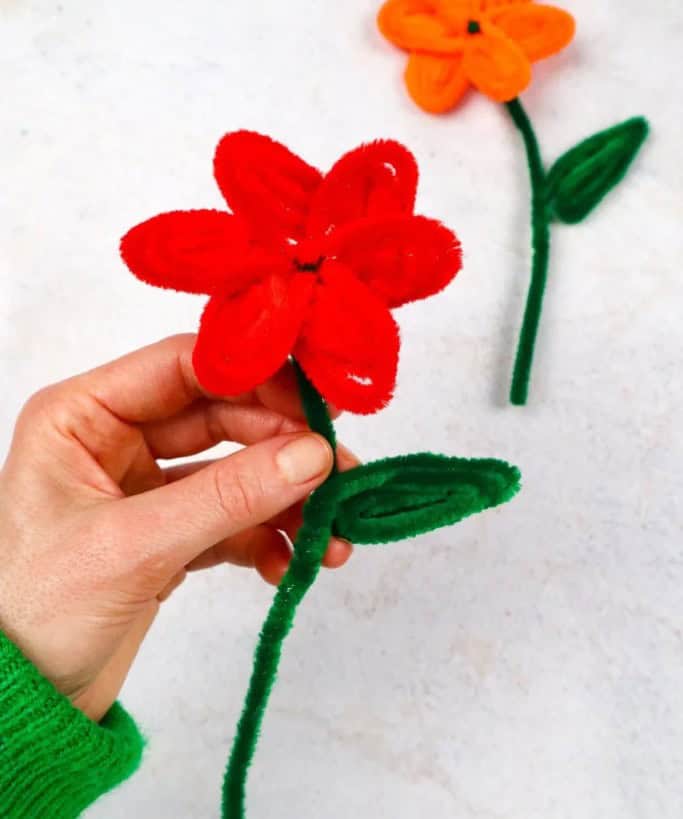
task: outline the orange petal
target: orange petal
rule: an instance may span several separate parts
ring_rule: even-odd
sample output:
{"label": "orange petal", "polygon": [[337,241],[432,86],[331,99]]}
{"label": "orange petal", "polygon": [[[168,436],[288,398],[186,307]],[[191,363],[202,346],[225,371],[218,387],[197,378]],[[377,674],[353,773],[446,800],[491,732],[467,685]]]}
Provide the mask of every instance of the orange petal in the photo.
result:
{"label": "orange petal", "polygon": [[482,12],[487,13],[494,9],[505,6],[505,7],[528,4],[532,2],[532,0],[475,0]]}
{"label": "orange petal", "polygon": [[466,35],[469,21],[479,21],[490,11],[500,7],[532,2],[530,0],[433,0],[438,12],[439,17],[447,24],[451,32]]}
{"label": "orange petal", "polygon": [[524,52],[508,38],[490,33],[471,36],[465,51],[463,63],[464,72],[469,81],[481,92],[498,102],[507,102],[518,96],[528,85],[531,79],[531,66]]}
{"label": "orange petal", "polygon": [[462,65],[462,57],[446,57],[423,54],[411,54],[408,63],[405,75],[406,84],[413,100],[425,111],[436,114],[445,112],[455,107],[461,99],[468,86]]}
{"label": "orange petal", "polygon": [[570,13],[552,6],[530,4],[504,8],[488,13],[489,20],[517,43],[529,59],[533,61],[548,57],[558,52],[570,43],[575,33],[575,21]]}
{"label": "orange petal", "polygon": [[452,54],[461,52],[464,45],[464,38],[451,30],[448,24],[438,13],[439,0],[388,0],[379,11],[377,21],[380,31],[389,41],[406,50],[417,50],[435,53]]}

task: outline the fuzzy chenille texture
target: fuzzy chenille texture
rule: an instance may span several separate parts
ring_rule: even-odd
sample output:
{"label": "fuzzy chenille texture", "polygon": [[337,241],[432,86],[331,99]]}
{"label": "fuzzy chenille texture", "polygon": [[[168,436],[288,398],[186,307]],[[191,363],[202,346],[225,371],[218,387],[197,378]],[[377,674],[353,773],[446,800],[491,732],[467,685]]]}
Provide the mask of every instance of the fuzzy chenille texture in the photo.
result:
{"label": "fuzzy chenille texture", "polygon": [[532,194],[531,219],[532,247],[532,266],[531,281],[516,356],[510,393],[510,399],[513,404],[524,405],[528,399],[532,365],[549,270],[550,244],[550,226],[552,221],[576,224],[586,218],[624,177],[649,134],[649,123],[644,117],[635,117],[593,135],[566,152],[546,171],[541,154],[539,143],[531,121],[520,100],[516,99],[507,104],[507,108],[524,141]]}
{"label": "fuzzy chenille texture", "polygon": [[522,1],[504,2],[500,0],[471,0],[467,3],[453,3],[442,0],[386,0],[378,14],[378,28],[391,43],[410,53],[405,75],[406,86],[413,100],[427,112],[438,114],[451,110],[460,104],[470,86],[497,102],[514,100],[530,83],[532,78],[532,63],[556,54],[572,40],[575,30],[574,19],[568,12],[550,5]]}
{"label": "fuzzy chenille texture", "polygon": [[267,705],[276,677],[285,639],[293,627],[298,607],[317,577],[332,530],[332,520],[340,485],[336,478],[331,478],[310,497],[304,508],[303,524],[297,537],[293,555],[288,571],[281,582],[261,631],[255,653],[252,674],[224,778],[222,793],[222,819],[243,819],[246,815],[246,787],[248,771],[254,755]]}
{"label": "fuzzy chenille texture", "polygon": [[508,502],[520,489],[521,474],[518,468],[496,459],[472,459],[452,457],[427,452],[387,458],[363,465],[338,476],[340,487],[334,527],[335,534],[357,544],[384,544],[427,533],[442,527],[452,525],[469,516]]}
{"label": "fuzzy chenille texture", "polygon": [[125,780],[139,767],[145,742],[134,722],[120,704],[115,703],[99,724],[93,722],[80,711],[45,678],[38,671],[9,639],[0,632],[0,815],[5,819],[75,819],[100,796]]}
{"label": "fuzzy chenille texture", "polygon": [[390,311],[406,303],[422,299],[443,289],[461,269],[461,250],[456,236],[438,221],[414,214],[418,177],[416,159],[403,145],[391,140],[376,140],[347,153],[325,175],[275,140],[248,130],[224,135],[214,157],[214,177],[232,213],[209,210],[175,211],[156,216],[131,229],[121,241],[122,258],[136,277],[152,285],[211,296],[202,315],[193,362],[199,381],[210,392],[227,396],[247,392],[268,379],[293,355],[318,391],[336,407],[362,414],[374,413],[388,404],[394,392],[400,347],[398,327]]}

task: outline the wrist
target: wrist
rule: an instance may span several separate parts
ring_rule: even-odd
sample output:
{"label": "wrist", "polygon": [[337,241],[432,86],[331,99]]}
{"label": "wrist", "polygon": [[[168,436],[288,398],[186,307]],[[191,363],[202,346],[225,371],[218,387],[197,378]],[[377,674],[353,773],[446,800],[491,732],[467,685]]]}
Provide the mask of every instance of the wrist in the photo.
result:
{"label": "wrist", "polygon": [[0,632],[0,790],[6,817],[21,819],[37,816],[47,816],[64,819],[77,816],[100,795],[119,784],[136,770],[140,762],[144,741],[132,719],[119,704],[115,704],[98,724],[79,710],[40,673],[11,641]]}

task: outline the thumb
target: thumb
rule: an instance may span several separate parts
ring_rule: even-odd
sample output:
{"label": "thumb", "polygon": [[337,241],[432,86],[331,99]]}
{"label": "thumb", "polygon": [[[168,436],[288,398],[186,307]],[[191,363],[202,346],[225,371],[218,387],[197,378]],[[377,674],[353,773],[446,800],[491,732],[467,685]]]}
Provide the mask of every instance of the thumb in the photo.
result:
{"label": "thumb", "polygon": [[163,581],[215,544],[243,530],[265,522],[308,496],[330,473],[334,458],[332,449],[324,438],[312,433],[299,433],[275,437],[245,448],[171,484],[117,502],[114,525],[121,537],[122,545],[116,551],[126,563],[128,571],[137,569],[145,575]]}

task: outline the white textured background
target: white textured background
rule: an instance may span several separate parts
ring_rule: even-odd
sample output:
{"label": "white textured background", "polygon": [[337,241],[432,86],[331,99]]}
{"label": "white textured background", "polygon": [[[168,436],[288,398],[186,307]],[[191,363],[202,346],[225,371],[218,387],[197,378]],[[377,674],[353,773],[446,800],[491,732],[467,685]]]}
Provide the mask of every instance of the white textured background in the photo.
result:
{"label": "white textured background", "polygon": [[[397,400],[373,419],[345,418],[340,425],[344,440],[365,458],[430,448],[454,454],[502,456],[522,466],[526,487],[515,503],[417,541],[361,551],[344,571],[323,575],[305,604],[288,647],[250,782],[250,819],[596,819],[679,819],[683,811],[683,631],[681,297],[683,142],[681,88],[683,13],[679,0],[566,0],[579,22],[577,41],[563,55],[537,66],[534,85],[524,97],[549,159],[592,132],[636,113],[649,114],[655,132],[627,180],[586,224],[554,231],[553,263],[530,407],[520,410],[505,405],[511,359],[528,279],[528,191],[522,147],[502,108],[474,96],[455,115],[431,119],[409,104],[400,79],[405,59],[374,30],[376,3],[369,0],[193,0],[120,0],[116,2],[0,0],[0,452],[22,401],[35,389],[171,333],[195,329],[202,300],[144,287],[117,260],[117,239],[129,226],[161,210],[221,205],[211,174],[211,153],[223,132],[245,126],[272,134],[322,168],[362,140],[393,135],[413,148],[423,169],[418,209],[457,228],[466,250],[466,270],[445,294],[399,313],[404,339]],[[223,569],[191,579],[164,609],[122,696],[151,740],[144,767],[130,782],[89,812],[93,819],[217,817],[221,774],[249,673],[252,647],[272,594],[257,578],[239,570]]]}

